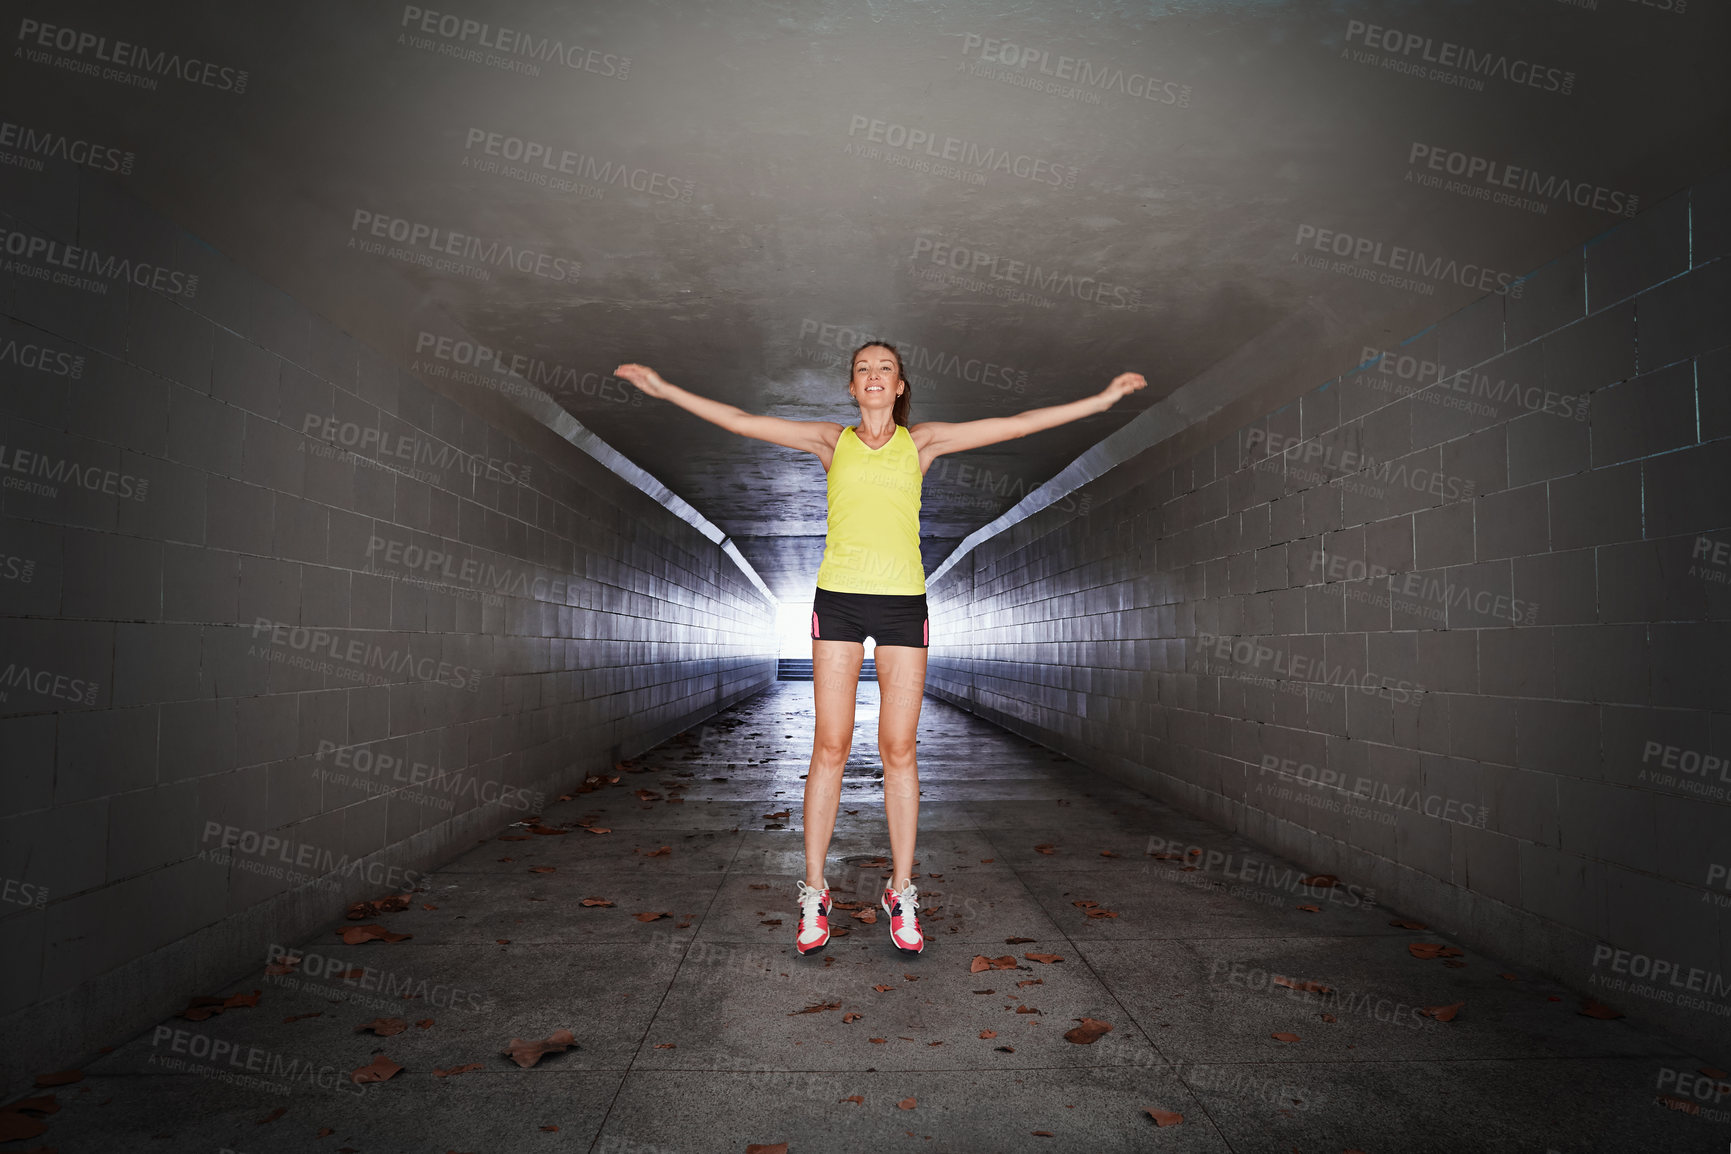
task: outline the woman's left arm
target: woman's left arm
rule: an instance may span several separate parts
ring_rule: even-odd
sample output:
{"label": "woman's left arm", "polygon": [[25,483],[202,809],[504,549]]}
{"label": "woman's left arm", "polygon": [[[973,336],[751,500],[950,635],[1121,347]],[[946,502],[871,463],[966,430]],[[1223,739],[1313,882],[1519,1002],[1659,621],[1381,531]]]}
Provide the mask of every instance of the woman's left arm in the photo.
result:
{"label": "woman's left arm", "polygon": [[931,458],[941,455],[966,451],[1018,438],[1108,410],[1122,397],[1146,386],[1145,378],[1140,373],[1123,373],[1116,377],[1101,393],[1065,404],[1028,410],[1012,416],[961,422],[924,422],[910,429],[910,435],[918,429],[925,444],[921,446],[923,454]]}

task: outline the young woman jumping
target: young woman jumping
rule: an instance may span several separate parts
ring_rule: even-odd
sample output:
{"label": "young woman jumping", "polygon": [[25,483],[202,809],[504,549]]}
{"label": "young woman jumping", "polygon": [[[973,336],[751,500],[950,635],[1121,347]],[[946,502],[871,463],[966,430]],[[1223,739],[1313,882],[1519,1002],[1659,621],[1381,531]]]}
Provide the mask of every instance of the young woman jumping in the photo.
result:
{"label": "young woman jumping", "polygon": [[920,795],[915,748],[929,643],[924,574],[919,547],[919,509],[923,476],[937,457],[1008,441],[1108,410],[1120,398],[1145,386],[1142,374],[1121,373],[1100,393],[1071,403],[967,422],[908,424],[911,396],[898,351],[886,341],[870,341],[854,352],[848,391],[860,410],[856,426],[755,415],[673,386],[643,364],[620,364],[614,373],[654,398],[665,399],[731,432],[815,454],[827,471],[827,540],[816,583],[812,627],[815,714],[814,743],[804,796],[805,879],[798,883],[799,920],[795,944],[801,955],[820,951],[828,943],[831,898],[823,871],[839,805],[843,772],[853,740],[855,701],[866,636],[873,637],[880,694],[879,742],[892,861],[891,881],[881,897],[896,949],[919,954],[925,943],[917,918],[918,892],[911,879]]}

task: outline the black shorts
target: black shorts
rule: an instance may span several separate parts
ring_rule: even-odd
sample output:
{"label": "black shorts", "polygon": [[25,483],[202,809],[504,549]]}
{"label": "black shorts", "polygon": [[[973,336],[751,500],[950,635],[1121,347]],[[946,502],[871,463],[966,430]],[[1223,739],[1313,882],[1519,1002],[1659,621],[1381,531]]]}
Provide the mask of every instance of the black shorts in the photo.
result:
{"label": "black shorts", "polygon": [[836,640],[862,643],[868,635],[879,645],[929,648],[929,625],[925,595],[891,595],[836,592],[817,587],[814,595],[811,637],[815,640]]}

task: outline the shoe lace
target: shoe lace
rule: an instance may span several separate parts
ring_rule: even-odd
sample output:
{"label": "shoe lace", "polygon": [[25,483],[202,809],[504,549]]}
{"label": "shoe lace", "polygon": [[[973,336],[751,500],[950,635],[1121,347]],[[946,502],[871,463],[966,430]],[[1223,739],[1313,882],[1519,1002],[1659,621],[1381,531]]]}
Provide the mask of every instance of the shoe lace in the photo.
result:
{"label": "shoe lace", "polygon": [[812,887],[801,879],[798,883],[798,900],[801,912],[801,921],[812,924],[821,912],[824,890]]}
{"label": "shoe lace", "polygon": [[911,882],[901,891],[890,890],[891,894],[895,894],[901,905],[901,911],[904,918],[917,921],[917,914],[919,901],[917,888],[915,884]]}

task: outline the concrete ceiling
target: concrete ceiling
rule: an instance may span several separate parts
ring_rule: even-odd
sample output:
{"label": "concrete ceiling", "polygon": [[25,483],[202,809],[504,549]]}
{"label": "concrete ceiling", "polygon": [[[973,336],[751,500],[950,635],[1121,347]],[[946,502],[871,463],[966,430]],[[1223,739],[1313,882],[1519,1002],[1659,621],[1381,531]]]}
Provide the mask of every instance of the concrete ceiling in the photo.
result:
{"label": "concrete ceiling", "polygon": [[[1144,372],[1152,387],[1107,414],[973,454],[927,476],[923,513],[927,567],[1107,433],[1309,304],[1342,319],[1329,341],[1293,349],[1270,403],[1312,387],[1483,293],[1441,273],[1393,287],[1300,260],[1323,229],[1383,246],[1360,258],[1373,275],[1398,247],[1515,276],[1616,224],[1624,196],[1646,205],[1729,163],[1726,8],[1661,0],[1459,0],[1421,3],[1240,0],[1019,4],[841,0],[775,3],[431,3],[424,6],[326,1],[267,7],[223,4],[5,3],[19,44],[40,47],[35,21],[247,70],[246,92],[170,78],[149,91],[14,54],[0,85],[11,122],[108,141],[137,153],[127,185],[174,221],[354,334],[413,359],[426,316],[439,311],[481,342],[558,369],[552,392],[573,415],[728,532],[779,597],[808,600],[822,547],[824,473],[814,458],[723,432],[605,376],[621,360],[645,361],[677,384],[748,409],[800,419],[851,420],[842,362],[863,333],[900,341],[913,369],[914,419],[965,420],[1078,399],[1126,368]],[[468,256],[440,270],[425,239],[365,253],[376,220],[512,245],[530,272]],[[1483,171],[1463,173],[1459,190],[1424,185],[1471,158],[1533,173],[1538,206],[1495,203]],[[1428,56],[1457,80],[1482,61],[1478,88],[1433,76]],[[1555,193],[1585,187],[1585,207]]]}

